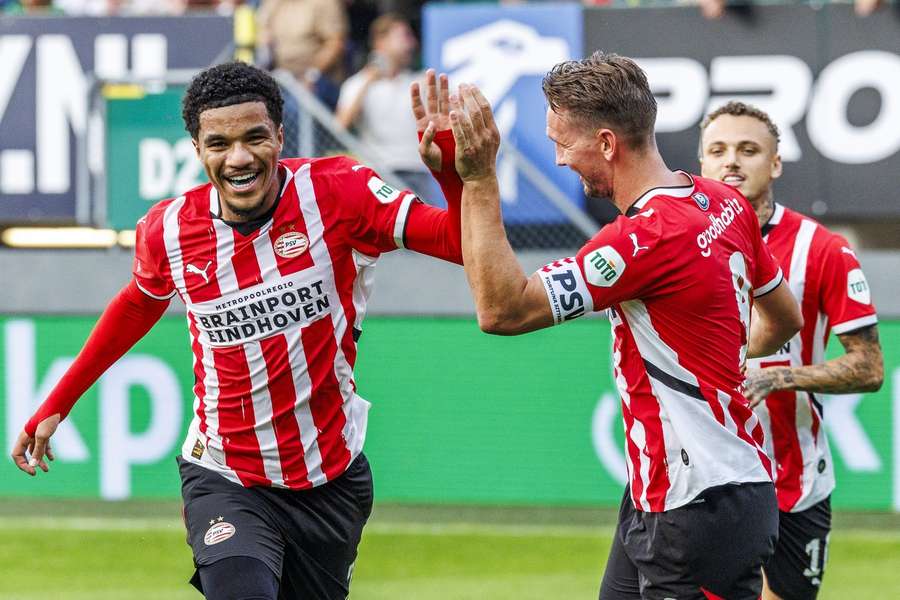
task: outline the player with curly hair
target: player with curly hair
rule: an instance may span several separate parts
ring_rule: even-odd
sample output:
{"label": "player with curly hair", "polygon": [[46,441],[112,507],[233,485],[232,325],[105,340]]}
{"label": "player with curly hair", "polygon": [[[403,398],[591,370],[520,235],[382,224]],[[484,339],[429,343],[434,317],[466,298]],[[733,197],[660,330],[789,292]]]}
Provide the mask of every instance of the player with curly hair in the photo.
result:
{"label": "player with curly hair", "polygon": [[77,400],[99,376],[152,328],[176,294],[185,304],[194,362],[194,414],[179,459],[185,522],[197,572],[191,582],[210,599],[347,598],[358,543],[372,507],[372,475],[363,450],[369,404],[357,392],[352,371],[376,262],[380,254],[402,247],[460,264],[460,180],[451,166],[455,149],[449,128],[447,79],[428,72],[425,103],[417,83],[410,88],[423,161],[432,169],[448,200],[447,212],[424,204],[411,192],[394,189],[369,168],[343,156],[324,158],[279,158],[284,138],[281,92],[267,73],[240,62],[211,67],[194,77],[183,100],[183,119],[210,182],[154,205],[137,224],[133,278],[108,305],[77,359],[19,435],[11,455],[19,468],[32,476],[54,458],[48,441]]}

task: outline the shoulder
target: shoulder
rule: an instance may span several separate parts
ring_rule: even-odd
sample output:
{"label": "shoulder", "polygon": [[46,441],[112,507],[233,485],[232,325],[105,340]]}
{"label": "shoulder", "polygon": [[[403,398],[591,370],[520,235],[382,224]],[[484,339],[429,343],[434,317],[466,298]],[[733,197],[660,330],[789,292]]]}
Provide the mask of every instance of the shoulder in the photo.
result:
{"label": "shoulder", "polygon": [[209,203],[210,191],[212,186],[209,182],[192,188],[179,196],[162,200],[153,205],[137,223],[146,231],[153,231],[163,228],[166,218],[177,212],[180,217],[189,219],[206,217],[209,213],[210,208]]}
{"label": "shoulder", "polygon": [[304,165],[312,162],[314,159],[299,157],[295,158],[281,158],[278,163],[288,169],[292,173],[296,173]]}
{"label": "shoulder", "polygon": [[398,196],[400,192],[383,181],[373,169],[351,157],[343,155],[337,155],[331,157],[306,159],[304,164],[308,164],[310,177],[317,190],[317,194],[322,193],[332,194],[341,198],[341,204],[357,202],[370,195],[374,199],[387,202]]}
{"label": "shoulder", "polygon": [[327,176],[344,175],[357,172],[363,165],[356,160],[346,155],[336,155],[332,156],[303,159],[297,159],[301,164],[309,164],[310,172],[315,176]]}
{"label": "shoulder", "polygon": [[720,203],[736,203],[736,207],[739,207],[741,213],[747,212],[751,221],[757,223],[753,207],[738,189],[722,182],[715,180],[698,176],[693,176],[695,181],[695,192],[692,196],[699,205],[699,201],[696,197],[698,194],[706,196],[710,203],[716,210],[720,209]]}
{"label": "shoulder", "polygon": [[145,232],[162,229],[166,214],[173,208],[185,202],[185,196],[175,197],[162,200],[153,205],[137,222],[137,226],[143,229]]}
{"label": "shoulder", "polygon": [[305,168],[312,179],[324,179],[345,176],[352,176],[358,171],[366,167],[353,158],[343,155],[336,155],[325,157],[309,157],[283,158],[278,162],[294,174]]}
{"label": "shoulder", "polygon": [[664,210],[660,210],[664,203],[655,203],[651,202],[640,211],[630,216],[621,215],[600,229],[592,240],[614,239],[627,236],[631,233],[640,232],[656,232],[662,229],[661,223],[664,219]]}
{"label": "shoulder", "polygon": [[809,240],[811,253],[841,253],[843,247],[845,252],[852,254],[849,242],[840,234],[829,229],[815,219],[797,211],[784,207],[784,213],[782,219],[783,223],[799,230],[802,226],[810,232],[812,238]]}
{"label": "shoulder", "polygon": [[735,197],[746,202],[741,192],[737,189],[720,181],[695,175],[691,175],[695,183],[695,192],[705,193],[716,199],[721,198],[728,198]]}

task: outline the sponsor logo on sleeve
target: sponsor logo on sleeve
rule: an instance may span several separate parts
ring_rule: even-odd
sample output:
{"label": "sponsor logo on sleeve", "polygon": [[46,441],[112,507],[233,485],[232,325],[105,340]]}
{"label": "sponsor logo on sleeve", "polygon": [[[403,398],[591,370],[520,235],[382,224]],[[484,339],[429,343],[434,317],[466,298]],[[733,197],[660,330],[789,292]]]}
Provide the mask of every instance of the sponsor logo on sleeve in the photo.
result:
{"label": "sponsor logo on sleeve", "polygon": [[626,265],[620,254],[611,246],[606,245],[586,255],[584,259],[584,271],[588,282],[596,286],[603,287],[610,287],[616,283],[621,276],[625,269]]}
{"label": "sponsor logo on sleeve", "polygon": [[868,305],[871,304],[870,290],[864,274],[861,269],[852,269],[848,274],[847,284],[848,286],[848,297],[857,302]]}
{"label": "sponsor logo on sleeve", "polygon": [[398,198],[401,192],[393,188],[377,177],[373,176],[369,180],[367,184],[370,190],[376,197],[379,201],[386,204],[391,202]]}
{"label": "sponsor logo on sleeve", "polygon": [[276,240],[273,245],[274,250],[277,255],[283,258],[292,258],[303,254],[309,247],[309,242],[308,238],[303,232],[291,231],[280,235]]}
{"label": "sponsor logo on sleeve", "polygon": [[588,290],[573,258],[564,258],[544,266],[540,271],[556,324],[577,318],[592,310],[593,303]]}

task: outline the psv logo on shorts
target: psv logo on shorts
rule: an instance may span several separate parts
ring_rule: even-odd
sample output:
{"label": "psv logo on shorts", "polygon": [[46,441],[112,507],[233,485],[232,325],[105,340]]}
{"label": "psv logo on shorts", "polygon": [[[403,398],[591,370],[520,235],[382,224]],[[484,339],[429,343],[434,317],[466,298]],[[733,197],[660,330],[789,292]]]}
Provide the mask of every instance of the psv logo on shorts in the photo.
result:
{"label": "psv logo on shorts", "polygon": [[227,522],[215,522],[207,531],[204,536],[204,541],[205,545],[210,546],[224,541],[230,538],[234,535],[236,530],[234,526]]}
{"label": "psv logo on shorts", "polygon": [[300,232],[292,231],[283,234],[277,238],[273,246],[275,253],[283,258],[292,258],[303,254],[309,247],[309,241],[307,236]]}

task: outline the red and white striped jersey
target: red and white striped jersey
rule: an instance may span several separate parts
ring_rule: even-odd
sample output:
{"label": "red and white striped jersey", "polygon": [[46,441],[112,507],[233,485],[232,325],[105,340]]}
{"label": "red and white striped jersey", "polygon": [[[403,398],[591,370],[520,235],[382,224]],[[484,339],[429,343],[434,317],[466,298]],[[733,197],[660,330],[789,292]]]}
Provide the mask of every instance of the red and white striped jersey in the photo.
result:
{"label": "red and white striped jersey", "polygon": [[[841,334],[875,324],[877,318],[866,279],[855,254],[843,237],[829,231],[815,221],[776,203],[772,217],[763,229],[766,243],[782,266],[793,293],[800,305],[804,320],[804,328],[774,356],[748,361],[748,367],[821,365],[830,331]],[[766,448],[776,465],[776,488],[780,510],[787,512],[805,510],[827,497],[833,490],[835,483],[831,454],[822,421],[822,406],[813,395],[802,391],[777,391],[755,408],[766,434]]]}
{"label": "red and white striped jersey", "polygon": [[246,486],[258,485],[301,489],[317,486],[340,475],[361,450],[366,433],[368,403],[357,394],[353,376],[357,339],[373,280],[373,267],[379,254],[403,246],[406,221],[415,195],[386,186],[371,170],[344,157],[316,159],[285,159],[278,164],[285,181],[272,219],[246,236],[220,220],[217,190],[209,183],[154,206],[138,224],[134,277],[142,291],[160,300],[178,294],[185,303],[194,361],[194,415],[183,449],[184,458]]}
{"label": "red and white striped jersey", "polygon": [[746,355],[752,299],[775,289],[783,279],[780,269],[763,242],[755,214],[745,199],[730,186],[695,176],[690,185],[652,189],[640,197],[626,214],[604,228],[573,257],[562,259],[544,267],[540,272],[557,324],[595,310],[609,309],[614,339],[614,375],[622,398],[630,495],[637,510],[656,512],[668,510],[687,504],[707,488],[730,483],[771,481],[771,464],[763,449],[763,429],[741,392],[743,363]]}

